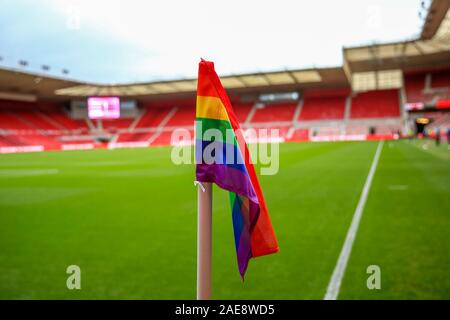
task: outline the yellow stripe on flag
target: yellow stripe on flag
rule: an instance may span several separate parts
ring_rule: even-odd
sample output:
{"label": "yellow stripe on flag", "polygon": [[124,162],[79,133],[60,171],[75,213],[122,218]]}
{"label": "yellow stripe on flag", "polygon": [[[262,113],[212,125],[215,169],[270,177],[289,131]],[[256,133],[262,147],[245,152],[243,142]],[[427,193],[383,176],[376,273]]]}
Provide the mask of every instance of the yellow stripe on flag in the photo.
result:
{"label": "yellow stripe on flag", "polygon": [[197,96],[196,117],[199,118],[207,118],[221,120],[229,120],[225,107],[220,99],[221,98],[206,96]]}

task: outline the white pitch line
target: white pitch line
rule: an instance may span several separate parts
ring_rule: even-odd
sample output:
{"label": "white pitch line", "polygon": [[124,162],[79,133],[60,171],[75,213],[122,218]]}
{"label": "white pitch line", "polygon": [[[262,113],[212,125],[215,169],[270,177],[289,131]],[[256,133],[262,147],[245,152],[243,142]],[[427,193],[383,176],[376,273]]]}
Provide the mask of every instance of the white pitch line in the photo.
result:
{"label": "white pitch line", "polygon": [[359,225],[372,182],[383,146],[384,141],[380,141],[373,159],[369,173],[366,180],[357,206],[349,229],[347,233],[346,238],[336,265],[327,288],[327,291],[324,300],[336,300],[339,294],[340,287],[343,279],[354,241]]}

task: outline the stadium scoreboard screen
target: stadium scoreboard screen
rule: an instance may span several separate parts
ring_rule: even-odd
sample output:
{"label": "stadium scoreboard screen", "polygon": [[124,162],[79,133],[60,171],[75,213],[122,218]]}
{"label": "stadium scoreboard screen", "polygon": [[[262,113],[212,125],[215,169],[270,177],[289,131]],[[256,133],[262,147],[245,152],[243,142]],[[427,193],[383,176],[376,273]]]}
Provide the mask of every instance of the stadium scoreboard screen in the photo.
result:
{"label": "stadium scoreboard screen", "polygon": [[115,119],[120,117],[120,99],[117,97],[89,97],[88,100],[88,115],[90,119]]}

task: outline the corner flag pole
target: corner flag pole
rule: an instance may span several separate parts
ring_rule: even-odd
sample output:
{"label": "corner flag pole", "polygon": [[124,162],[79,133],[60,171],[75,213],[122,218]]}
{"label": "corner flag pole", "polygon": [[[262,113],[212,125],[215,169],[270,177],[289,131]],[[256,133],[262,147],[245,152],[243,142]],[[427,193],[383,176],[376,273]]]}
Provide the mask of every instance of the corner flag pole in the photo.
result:
{"label": "corner flag pole", "polygon": [[211,300],[211,270],[212,262],[211,264],[212,248],[212,183],[201,183],[197,181],[193,183],[198,186],[198,210],[197,233],[197,300]]}

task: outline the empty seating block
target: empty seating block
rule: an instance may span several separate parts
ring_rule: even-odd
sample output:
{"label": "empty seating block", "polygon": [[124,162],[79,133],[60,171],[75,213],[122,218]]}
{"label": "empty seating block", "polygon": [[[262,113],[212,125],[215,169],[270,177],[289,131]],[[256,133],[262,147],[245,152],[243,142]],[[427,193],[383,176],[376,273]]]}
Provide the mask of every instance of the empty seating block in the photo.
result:
{"label": "empty seating block", "polygon": [[293,120],[294,114],[296,107],[296,103],[281,103],[277,104],[268,104],[257,109],[251,120],[252,123],[265,122],[272,122],[291,121]]}
{"label": "empty seating block", "polygon": [[171,108],[167,107],[164,108],[151,108],[145,109],[145,112],[141,117],[139,121],[136,126],[136,128],[146,128],[157,127],[169,113],[171,110]]}
{"label": "empty seating block", "polygon": [[7,130],[30,130],[37,129],[28,123],[24,122],[13,113],[8,111],[0,111],[0,129]]}
{"label": "empty seating block", "polygon": [[128,119],[123,118],[125,119],[107,119],[102,120],[102,125],[104,129],[125,129],[129,127],[133,120],[133,119],[128,118]]}
{"label": "empty seating block", "polygon": [[195,107],[178,107],[178,108],[174,115],[170,118],[166,124],[166,126],[194,126],[195,118],[195,113],[196,111]]}
{"label": "empty seating block", "polygon": [[323,120],[344,119],[346,97],[326,97],[322,98],[316,97],[314,98],[305,98],[300,115],[299,120]]}
{"label": "empty seating block", "polygon": [[82,120],[75,120],[69,117],[65,114],[63,112],[57,111],[51,111],[43,113],[57,123],[60,129],[74,130],[87,129],[87,125],[86,121]]}
{"label": "empty seating block", "polygon": [[375,118],[396,117],[400,117],[400,107],[398,90],[378,90],[376,91],[371,91],[357,94],[352,100],[351,111],[351,118]]}
{"label": "empty seating block", "polygon": [[450,88],[450,71],[444,71],[446,72],[433,73],[431,76],[431,87],[434,88]]}
{"label": "empty seating block", "polygon": [[49,120],[39,112],[33,111],[18,111],[20,112],[15,112],[14,115],[18,117],[22,122],[29,124],[29,126],[36,129],[49,130],[59,130],[60,128]]}
{"label": "empty seating block", "polygon": [[424,91],[425,85],[425,74],[420,74],[416,75],[411,75],[405,76],[404,83],[405,84],[406,100],[409,103],[424,102],[423,89]]}
{"label": "empty seating block", "polygon": [[241,123],[245,122],[254,104],[252,103],[245,104],[241,103],[233,103],[233,108],[236,116],[239,122]]}

